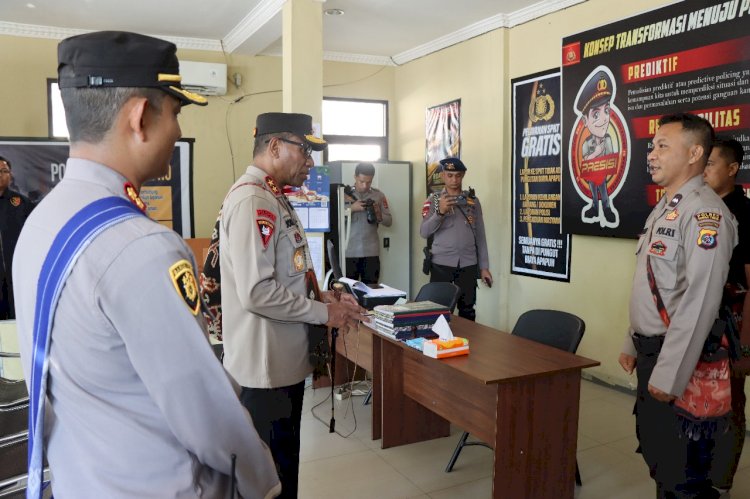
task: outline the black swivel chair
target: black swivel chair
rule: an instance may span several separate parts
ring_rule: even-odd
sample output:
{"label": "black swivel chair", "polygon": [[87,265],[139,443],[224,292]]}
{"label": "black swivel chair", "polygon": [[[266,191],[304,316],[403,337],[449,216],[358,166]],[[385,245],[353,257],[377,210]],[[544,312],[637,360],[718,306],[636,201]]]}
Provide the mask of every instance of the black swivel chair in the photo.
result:
{"label": "black swivel chair", "polygon": [[[576,352],[585,331],[585,322],[575,315],[561,311],[541,309],[535,309],[523,313],[516,323],[511,334],[531,340],[572,353]],[[481,445],[490,448],[490,446],[482,442],[467,442],[469,433],[464,431],[450,459],[445,471],[450,472],[464,446],[473,445]],[[576,467],[575,480],[577,485],[582,485],[579,469],[576,460]]]}
{"label": "black swivel chair", "polygon": [[458,286],[452,283],[444,282],[431,282],[422,286],[414,301],[431,301],[449,308],[452,314],[454,312],[461,290]]}

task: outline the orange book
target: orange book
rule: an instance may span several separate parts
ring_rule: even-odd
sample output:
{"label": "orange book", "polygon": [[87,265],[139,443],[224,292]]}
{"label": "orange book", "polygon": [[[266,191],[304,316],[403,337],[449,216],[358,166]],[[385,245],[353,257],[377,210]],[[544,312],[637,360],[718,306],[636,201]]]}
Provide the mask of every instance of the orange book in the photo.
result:
{"label": "orange book", "polygon": [[428,356],[434,358],[444,358],[465,355],[469,354],[469,341],[465,338],[456,337],[450,340],[443,340],[437,339],[426,341],[424,342],[423,353]]}

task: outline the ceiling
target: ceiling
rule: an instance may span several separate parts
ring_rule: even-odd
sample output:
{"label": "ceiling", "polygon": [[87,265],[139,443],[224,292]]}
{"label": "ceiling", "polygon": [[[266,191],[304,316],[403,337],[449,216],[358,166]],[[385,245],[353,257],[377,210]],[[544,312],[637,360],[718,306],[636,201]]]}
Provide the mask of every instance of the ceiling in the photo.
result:
{"label": "ceiling", "polygon": [[[181,48],[221,51],[245,55],[281,55],[282,12],[284,0],[0,0],[0,34],[58,39],[88,31],[105,30],[135,31],[171,40]],[[323,47],[324,59],[385,65],[398,65],[495,29],[514,26],[585,1],[580,0],[321,0],[323,10],[340,9],[345,12],[341,16],[323,15]]]}

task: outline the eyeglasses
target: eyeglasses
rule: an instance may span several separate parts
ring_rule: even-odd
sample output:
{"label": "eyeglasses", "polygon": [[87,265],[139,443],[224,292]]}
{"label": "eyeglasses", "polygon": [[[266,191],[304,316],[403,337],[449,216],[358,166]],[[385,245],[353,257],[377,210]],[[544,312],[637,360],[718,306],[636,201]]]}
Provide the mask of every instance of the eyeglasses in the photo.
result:
{"label": "eyeglasses", "polygon": [[[294,145],[299,146],[303,154],[307,158],[311,157],[312,150],[312,146],[306,143],[295,142],[282,137],[275,137],[279,140],[286,143]],[[271,139],[264,141],[267,143],[269,143]]]}
{"label": "eyeglasses", "polygon": [[12,172],[8,169],[0,169],[0,174],[9,174]]}

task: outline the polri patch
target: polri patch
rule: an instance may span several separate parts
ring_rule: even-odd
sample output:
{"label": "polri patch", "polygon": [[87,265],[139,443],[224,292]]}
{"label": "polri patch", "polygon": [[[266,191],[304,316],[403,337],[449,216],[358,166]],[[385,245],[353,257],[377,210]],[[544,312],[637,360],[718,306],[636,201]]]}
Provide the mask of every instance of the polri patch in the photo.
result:
{"label": "polri patch", "polygon": [[263,219],[256,219],[256,222],[261,240],[264,249],[266,249],[273,234],[275,228],[273,223],[267,220]]}
{"label": "polri patch", "polygon": [[256,210],[256,216],[260,218],[266,218],[273,222],[277,221],[276,220],[276,215],[272,212],[268,210],[264,209],[260,209]]}
{"label": "polri patch", "polygon": [[662,241],[658,240],[651,244],[649,251],[649,253],[659,256],[664,256],[666,253],[667,247]]}
{"label": "polri patch", "polygon": [[714,249],[717,245],[717,239],[718,233],[715,229],[701,228],[699,234],[697,242],[698,246],[704,249]]}
{"label": "polri patch", "polygon": [[665,219],[665,220],[672,221],[677,219],[679,215],[678,210],[675,209],[666,214]]}
{"label": "polri patch", "polygon": [[657,227],[655,233],[656,235],[660,235],[669,237],[674,238],[675,236],[675,228],[669,227]]}
{"label": "polri patch", "polygon": [[169,269],[169,275],[177,292],[186,304],[193,315],[197,315],[200,309],[199,290],[192,265],[187,260],[183,259],[172,265]]}

